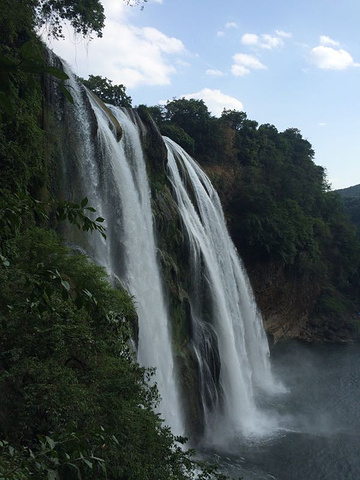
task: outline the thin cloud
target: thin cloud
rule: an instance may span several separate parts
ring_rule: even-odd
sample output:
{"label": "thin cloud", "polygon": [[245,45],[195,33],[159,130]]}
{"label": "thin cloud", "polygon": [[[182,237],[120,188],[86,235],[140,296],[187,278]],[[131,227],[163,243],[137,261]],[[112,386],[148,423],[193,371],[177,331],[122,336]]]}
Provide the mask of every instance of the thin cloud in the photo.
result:
{"label": "thin cloud", "polygon": [[200,91],[195,93],[183,95],[181,96],[187,99],[199,99],[203,100],[212,114],[219,117],[224,109],[233,109],[241,111],[244,109],[242,102],[236,98],[228,95],[224,93],[217,89],[204,88]]}
{"label": "thin cloud", "polygon": [[233,55],[234,62],[231,68],[231,71],[234,76],[244,76],[250,74],[252,70],[263,70],[268,68],[263,64],[262,64],[258,58],[252,55],[240,53]]}
{"label": "thin cloud", "polygon": [[275,35],[265,34],[259,35],[251,33],[246,33],[242,35],[241,42],[242,44],[251,47],[255,47],[263,49],[267,49],[269,50],[282,47],[284,44],[283,36],[284,37],[291,34],[287,34],[284,32],[282,32],[282,35]]}
{"label": "thin cloud", "polygon": [[339,42],[336,41],[327,36],[323,35],[321,35],[320,38],[320,45],[325,46],[339,46]]}
{"label": "thin cloud", "polygon": [[287,38],[291,38],[292,37],[292,33],[290,32],[286,32],[282,30],[276,30],[276,34],[281,37]]}
{"label": "thin cloud", "polygon": [[207,74],[205,75],[220,77],[225,75],[225,73],[219,70],[215,69],[207,69],[205,73]]}
{"label": "thin cloud", "polygon": [[225,32],[223,31],[217,31],[217,37],[221,37],[225,36]]}
{"label": "thin cloud", "polygon": [[238,28],[239,28],[238,24],[235,22],[227,22],[225,25],[225,29]]}

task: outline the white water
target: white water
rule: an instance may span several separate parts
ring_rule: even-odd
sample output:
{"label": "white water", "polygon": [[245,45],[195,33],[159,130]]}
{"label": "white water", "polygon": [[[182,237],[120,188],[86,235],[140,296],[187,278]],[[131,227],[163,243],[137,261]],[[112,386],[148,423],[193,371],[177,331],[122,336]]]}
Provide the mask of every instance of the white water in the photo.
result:
{"label": "white water", "polygon": [[[239,432],[243,435],[260,434],[273,427],[271,420],[256,405],[256,395],[260,389],[271,390],[275,387],[270,368],[268,344],[262,324],[262,320],[255,303],[247,277],[227,230],[219,198],[208,178],[193,159],[173,141],[164,137],[168,152],[168,166],[172,183],[182,219],[188,238],[195,277],[192,300],[191,298],[194,328],[198,333],[193,346],[199,360],[199,365],[202,372],[202,388],[204,396],[207,389],[213,391],[216,386],[214,381],[208,375],[209,368],[205,365],[203,352],[205,343],[209,341],[208,331],[214,329],[217,338],[221,365],[220,375],[221,391],[218,398],[213,393],[212,408],[208,407],[205,411],[208,438],[231,435]],[[210,292],[212,317],[205,320],[198,301],[200,295],[196,290],[201,282],[201,275]]]}
{"label": "white water", "polygon": [[[207,439],[215,437],[221,441],[239,433],[246,436],[265,434],[277,426],[257,405],[259,392],[275,389],[270,369],[268,344],[246,274],[228,234],[219,199],[209,180],[196,163],[176,144],[169,139],[165,139],[168,152],[168,162],[171,182],[187,236],[193,285],[189,293],[192,319],[192,348],[199,366],[199,392],[205,419]],[[78,174],[83,186],[77,193],[80,197],[86,194],[99,215],[106,219],[107,241],[99,235],[92,235],[85,248],[97,262],[105,266],[110,276],[120,281],[134,297],[139,319],[139,335],[138,360],[143,366],[156,367],[156,379],[162,399],[159,409],[162,416],[175,434],[184,434],[182,411],[179,399],[169,328],[169,322],[157,260],[149,187],[141,143],[141,133],[144,128],[136,115],[129,116],[121,109],[110,107],[123,130],[123,138],[118,142],[114,133],[114,122],[90,95],[89,100],[97,121],[96,140],[92,136],[91,119],[81,89],[68,71],[75,104],[73,111],[75,129],[82,149],[76,153]]]}
{"label": "white water", "polygon": [[162,399],[158,409],[162,417],[176,435],[184,434],[182,414],[178,397],[176,375],[174,366],[168,317],[157,260],[150,200],[150,192],[139,133],[140,119],[137,127],[124,111],[114,107],[112,112],[123,129],[122,140],[118,142],[110,125],[111,119],[89,94],[89,99],[97,120],[97,138],[95,142],[91,135],[90,120],[79,87],[70,72],[66,72],[70,75],[70,84],[75,104],[74,112],[76,127],[80,130],[72,133],[79,136],[84,149],[78,161],[82,183],[86,187],[89,204],[95,208],[98,214],[106,219],[107,241],[97,234],[91,235],[89,249],[96,262],[104,266],[111,277],[120,281],[134,298],[139,324],[138,362],[143,366],[156,368],[155,379]]}

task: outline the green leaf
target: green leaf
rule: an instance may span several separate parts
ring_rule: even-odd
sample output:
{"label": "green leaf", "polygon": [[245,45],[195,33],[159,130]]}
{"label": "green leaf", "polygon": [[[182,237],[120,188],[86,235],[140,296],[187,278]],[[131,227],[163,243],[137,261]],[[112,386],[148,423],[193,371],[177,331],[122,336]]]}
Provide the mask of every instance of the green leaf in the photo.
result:
{"label": "green leaf", "polygon": [[81,207],[84,208],[88,203],[88,199],[86,196],[81,202]]}
{"label": "green leaf", "polygon": [[32,42],[33,41],[27,41],[22,45],[21,50],[21,55],[23,59],[34,59],[41,60],[41,58],[39,55],[39,53]]}
{"label": "green leaf", "polygon": [[52,450],[55,448],[56,442],[51,438],[47,436],[45,438],[49,446]]}
{"label": "green leaf", "polygon": [[53,469],[48,469],[47,472],[47,476],[48,480],[56,480],[58,479],[58,475],[57,475],[56,471],[52,470]]}
{"label": "green leaf", "polygon": [[61,80],[68,80],[69,78],[69,77],[64,71],[57,67],[49,66],[47,66],[45,70],[45,72],[52,75]]}
{"label": "green leaf", "polygon": [[5,267],[9,267],[10,265],[10,263],[8,259],[0,254],[0,259]]}
{"label": "green leaf", "polygon": [[98,462],[105,462],[105,460],[101,458],[95,456],[91,456],[90,458]]}
{"label": "green leaf", "polygon": [[101,217],[97,217],[95,221],[101,223],[105,221],[105,219]]}
{"label": "green leaf", "polygon": [[93,468],[93,466],[92,462],[91,462],[85,458],[83,457],[82,459],[85,464],[91,469]]}
{"label": "green leaf", "polygon": [[61,285],[68,291],[70,291],[70,285],[67,281],[63,280],[61,280]]}
{"label": "green leaf", "polygon": [[62,92],[67,100],[72,104],[74,104],[74,100],[71,94],[70,93],[62,83],[60,86],[61,93]]}

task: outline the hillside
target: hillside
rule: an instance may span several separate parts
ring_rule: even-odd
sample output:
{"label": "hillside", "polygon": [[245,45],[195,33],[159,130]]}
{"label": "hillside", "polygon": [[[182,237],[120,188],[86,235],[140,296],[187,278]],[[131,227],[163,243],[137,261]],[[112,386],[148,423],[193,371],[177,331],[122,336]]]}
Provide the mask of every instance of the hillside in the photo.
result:
{"label": "hillside", "polygon": [[349,214],[351,220],[357,228],[358,236],[360,236],[360,184],[346,188],[337,190],[336,191],[340,196],[344,204],[346,212]]}
{"label": "hillside", "polygon": [[314,152],[311,145],[295,127],[279,132],[273,124],[258,125],[256,121],[248,119],[246,113],[233,110],[224,110],[220,118],[212,117],[202,100],[187,99],[171,100],[166,105],[148,108],[163,134],[175,140],[195,157],[210,176],[220,195],[232,237],[248,271],[269,335],[276,341],[283,338],[298,338],[308,341],[346,342],[357,336],[356,314],[359,306],[360,281],[359,277],[360,245],[353,226],[347,219],[340,196],[335,192],[331,192],[323,168],[313,162]]}

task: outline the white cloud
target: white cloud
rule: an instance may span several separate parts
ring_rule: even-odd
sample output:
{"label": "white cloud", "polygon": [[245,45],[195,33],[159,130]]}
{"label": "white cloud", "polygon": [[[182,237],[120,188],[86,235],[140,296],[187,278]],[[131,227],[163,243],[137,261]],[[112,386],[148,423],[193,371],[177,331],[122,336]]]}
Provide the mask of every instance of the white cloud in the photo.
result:
{"label": "white cloud", "polygon": [[269,49],[278,48],[282,46],[283,46],[283,42],[282,38],[275,36],[266,34],[262,34],[264,35],[261,35],[262,39],[262,41],[260,45],[262,48]]}
{"label": "white cloud", "polygon": [[324,46],[338,46],[339,44],[340,43],[336,41],[327,36],[323,35],[321,35],[320,38],[320,44]]}
{"label": "white cloud", "polygon": [[188,62],[181,59],[177,59],[179,60],[176,60],[176,65],[180,65],[178,66],[183,67],[187,68],[191,66],[192,65]]}
{"label": "white cloud", "polygon": [[176,53],[180,53],[184,48],[182,41],[178,39],[173,37],[169,37],[158,30],[152,27],[147,27],[140,29],[134,29],[140,37],[142,37],[152,45],[165,53],[171,54]]}
{"label": "white cloud", "polygon": [[221,70],[211,69],[207,69],[205,73],[206,73],[206,75],[212,76],[216,76],[218,77],[226,75],[223,73],[225,72],[219,71]]}
{"label": "white cloud", "polygon": [[317,124],[319,127],[323,127],[327,125],[325,122],[320,122]]}
{"label": "white cloud", "polygon": [[248,46],[254,46],[258,45],[259,41],[259,39],[258,35],[249,33],[245,33],[242,37],[241,39],[241,43]]}
{"label": "white cloud", "polygon": [[[250,33],[245,33],[241,39],[241,44],[251,47],[256,47],[264,49],[272,49],[281,47],[284,43],[282,36],[279,35],[277,36],[267,34],[263,34],[260,36],[256,34]],[[284,33],[286,32],[281,32]]]}
{"label": "white cloud", "polygon": [[261,63],[259,59],[255,56],[246,54],[238,53],[233,56],[234,63],[231,68],[233,75],[238,76],[244,76],[248,74],[253,70],[257,70],[266,69],[267,67]]}
{"label": "white cloud", "polygon": [[212,114],[216,116],[220,116],[224,108],[229,109],[243,110],[243,106],[242,102],[235,98],[230,96],[223,93],[217,89],[213,89],[205,88],[200,91],[195,93],[183,95],[181,96],[187,99],[202,99],[205,103]]}
{"label": "white cloud", "polygon": [[340,48],[338,49],[321,45],[314,48],[310,51],[309,57],[309,61],[319,68],[329,70],[344,70],[351,67],[359,67],[360,64],[355,62],[350,54],[345,50]]}
{"label": "white cloud", "polygon": [[226,30],[227,29],[234,28],[239,28],[237,23],[235,22],[227,22],[225,25]]}
{"label": "white cloud", "polygon": [[[235,29],[239,28],[238,24],[235,22],[227,22],[224,26],[225,29]],[[220,30],[216,32],[217,37],[222,37],[226,35],[227,34],[223,31],[225,30]]]}
{"label": "white cloud", "polygon": [[130,88],[136,87],[140,85],[171,85],[171,78],[176,72],[176,65],[181,65],[181,58],[186,52],[185,46],[180,39],[168,36],[156,29],[151,27],[139,28],[132,25],[130,20],[135,11],[118,0],[103,0],[107,17],[102,39],[94,38],[90,43],[83,42],[75,47],[71,40],[57,42],[53,41],[51,46],[55,52],[68,61],[75,72],[81,76],[86,77],[90,74],[105,76],[117,84],[121,83]]}
{"label": "white cloud", "polygon": [[233,64],[231,68],[231,71],[234,76],[245,76],[251,73],[251,70],[248,68],[242,65]]}
{"label": "white cloud", "polygon": [[287,38],[291,38],[292,37],[292,33],[291,32],[287,32],[280,30],[276,30],[276,34],[281,37]]}

